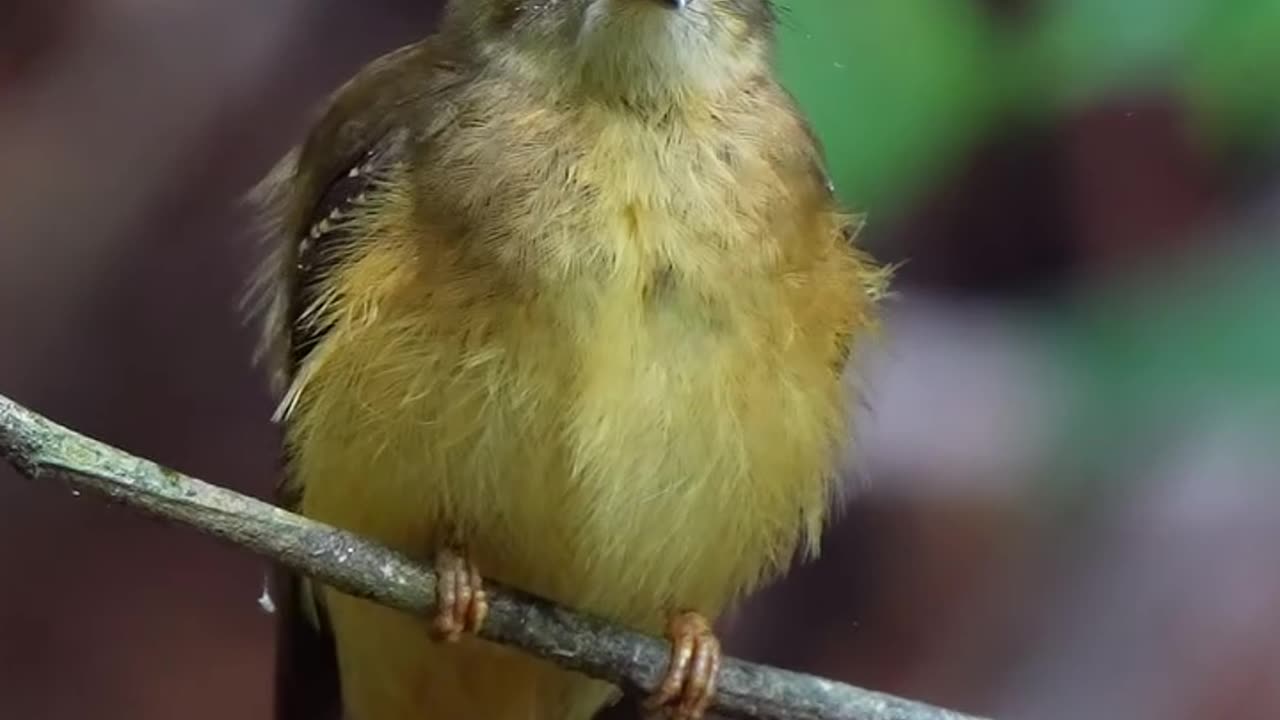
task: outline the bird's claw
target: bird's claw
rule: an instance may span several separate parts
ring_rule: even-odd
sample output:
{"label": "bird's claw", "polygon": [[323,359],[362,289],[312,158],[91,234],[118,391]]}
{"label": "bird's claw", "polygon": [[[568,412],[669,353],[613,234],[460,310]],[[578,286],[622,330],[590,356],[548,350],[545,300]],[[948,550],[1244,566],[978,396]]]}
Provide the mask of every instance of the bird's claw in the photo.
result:
{"label": "bird's claw", "polygon": [[665,708],[670,720],[701,720],[710,707],[715,694],[717,678],[721,662],[720,644],[707,620],[696,612],[681,612],[671,617],[668,625],[667,634],[672,643],[672,653],[667,672],[658,688],[646,701],[646,707],[652,711]]}
{"label": "bird's claw", "polygon": [[476,566],[462,554],[447,548],[439,551],[435,557],[437,607],[433,628],[434,635],[447,642],[457,642],[464,633],[473,634],[480,629],[489,610],[482,578]]}

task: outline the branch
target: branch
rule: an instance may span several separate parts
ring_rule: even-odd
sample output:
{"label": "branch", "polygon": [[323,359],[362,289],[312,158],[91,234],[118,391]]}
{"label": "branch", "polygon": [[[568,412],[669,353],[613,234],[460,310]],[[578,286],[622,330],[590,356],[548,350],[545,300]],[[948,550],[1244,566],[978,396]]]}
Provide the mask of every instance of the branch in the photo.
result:
{"label": "branch", "polygon": [[[57,478],[78,489],[106,496],[150,515],[188,525],[252,551],[349,594],[422,616],[434,610],[436,576],[432,571],[395,552],[340,529],[320,524],[250,497],[211,485],[83,436],[0,396],[0,454],[22,474],[32,479]],[[558,606],[537,597],[486,581],[491,609],[479,635],[485,639],[518,648],[563,667],[611,682],[631,692],[652,692],[665,672],[671,647],[667,642]],[[981,720],[974,717],[808,675],[725,658],[718,680],[715,711],[727,717],[748,720]]]}

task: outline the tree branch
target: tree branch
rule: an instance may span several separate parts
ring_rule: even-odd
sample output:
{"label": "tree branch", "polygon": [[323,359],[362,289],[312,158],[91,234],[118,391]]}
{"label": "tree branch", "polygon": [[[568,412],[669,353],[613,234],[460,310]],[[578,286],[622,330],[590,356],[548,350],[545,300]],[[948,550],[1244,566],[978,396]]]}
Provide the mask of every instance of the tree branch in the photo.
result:
{"label": "tree branch", "polygon": [[[100,494],[156,517],[184,524],[224,539],[352,595],[423,616],[434,610],[436,576],[432,571],[395,552],[347,532],[315,522],[263,502],[189,477],[83,436],[0,396],[0,454],[26,477],[62,479],[78,489]],[[485,639],[515,647],[569,669],[611,682],[629,691],[646,693],[655,688],[666,668],[670,650],[668,643],[559,606],[522,592],[486,581],[491,609],[479,634]],[[729,718],[768,720],[980,720],[974,717],[808,675],[726,658],[719,675],[715,711]]]}

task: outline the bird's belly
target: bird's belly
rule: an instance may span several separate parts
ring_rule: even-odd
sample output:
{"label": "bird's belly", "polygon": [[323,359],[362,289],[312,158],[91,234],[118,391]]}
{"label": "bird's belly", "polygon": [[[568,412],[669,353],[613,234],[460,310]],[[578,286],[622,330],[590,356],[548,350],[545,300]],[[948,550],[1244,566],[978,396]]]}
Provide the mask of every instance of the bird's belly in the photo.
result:
{"label": "bird's belly", "polygon": [[[557,300],[544,306],[487,308],[459,332],[447,317],[386,317],[333,340],[300,398],[289,424],[306,515],[365,534],[426,561],[443,542],[461,543],[486,576],[652,633],[660,630],[669,611],[692,608],[714,618],[733,597],[785,566],[800,545],[818,538],[844,418],[838,374],[832,371],[824,337],[796,320],[789,304],[809,301],[779,293],[776,302],[755,303],[744,311],[697,312],[673,296],[655,305],[627,292]],[[409,717],[484,717],[499,720],[586,720],[607,697],[610,687],[484,643],[431,644],[424,621],[330,592],[326,603],[340,647],[344,694],[356,720],[398,720]],[[486,679],[502,686],[500,694],[486,689]]]}
{"label": "bird's belly", "polygon": [[406,348],[405,360],[363,354],[355,347],[333,351],[378,360],[344,370],[349,393],[328,393],[327,418],[294,423],[313,428],[299,456],[306,514],[367,534],[424,559],[443,542],[461,542],[489,577],[654,631],[670,609],[693,608],[714,616],[726,602],[790,560],[799,542],[810,539],[820,525],[842,420],[838,378],[807,353],[802,343],[764,325],[744,329],[595,305],[589,333],[565,332],[570,323],[515,322],[495,333],[483,347],[447,338],[429,341],[430,347]]}

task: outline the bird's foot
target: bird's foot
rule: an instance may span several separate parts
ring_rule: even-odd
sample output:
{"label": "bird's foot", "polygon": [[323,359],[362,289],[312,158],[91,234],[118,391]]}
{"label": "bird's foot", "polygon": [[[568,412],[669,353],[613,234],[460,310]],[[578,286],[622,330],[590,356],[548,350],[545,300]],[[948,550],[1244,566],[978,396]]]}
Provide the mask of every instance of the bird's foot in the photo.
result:
{"label": "bird's foot", "polygon": [[433,624],[433,631],[437,638],[449,642],[457,642],[464,633],[473,634],[479,630],[488,612],[487,596],[483,588],[482,578],[476,566],[462,553],[446,548],[437,552],[434,564],[437,575],[436,595],[437,599],[437,609]]}
{"label": "bird's foot", "polygon": [[707,620],[697,612],[680,612],[669,619],[667,634],[673,646],[667,673],[658,688],[646,701],[646,708],[652,711],[665,708],[671,720],[701,720],[710,706],[715,694],[717,677],[721,662],[720,644]]}

